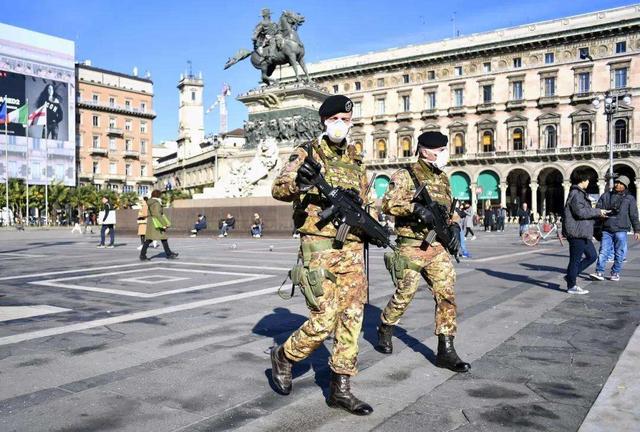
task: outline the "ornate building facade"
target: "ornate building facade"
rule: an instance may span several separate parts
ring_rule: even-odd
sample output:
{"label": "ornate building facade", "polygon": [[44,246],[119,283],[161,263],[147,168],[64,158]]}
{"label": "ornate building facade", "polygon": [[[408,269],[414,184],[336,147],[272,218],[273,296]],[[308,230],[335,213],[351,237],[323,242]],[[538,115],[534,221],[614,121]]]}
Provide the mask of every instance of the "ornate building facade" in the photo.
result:
{"label": "ornate building facade", "polygon": [[156,180],[153,174],[152,153],[153,119],[157,116],[153,110],[153,83],[150,79],[101,69],[86,63],[76,63],[77,97],[78,185],[92,184],[99,188],[106,188],[122,192],[136,192],[141,195],[149,194]]}
{"label": "ornate building facade", "polygon": [[592,102],[608,94],[630,97],[630,104],[620,103],[609,124],[615,159],[614,170],[631,178],[633,194],[640,185],[636,175],[640,165],[640,6],[635,5],[422,44],[324,61],[309,65],[311,77],[330,92],[346,94],[354,100],[354,126],[351,132],[351,140],[362,149],[369,172],[378,174],[375,190],[382,192],[392,172],[412,161],[417,137],[425,130],[441,131],[449,137],[451,161],[448,169],[456,198],[472,202],[478,208],[491,204],[514,210],[525,201],[539,214],[560,212],[570,186],[570,175],[577,168],[586,168],[593,174],[589,193],[603,193],[609,165],[607,139],[608,123],[601,104],[597,109]]}

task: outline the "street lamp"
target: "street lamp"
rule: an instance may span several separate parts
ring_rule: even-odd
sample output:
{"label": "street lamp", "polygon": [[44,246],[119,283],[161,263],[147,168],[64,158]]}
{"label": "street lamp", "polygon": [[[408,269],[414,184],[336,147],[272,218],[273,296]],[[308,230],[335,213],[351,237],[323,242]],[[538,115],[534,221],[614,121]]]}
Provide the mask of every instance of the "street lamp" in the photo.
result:
{"label": "street lamp", "polygon": [[[610,165],[609,170],[609,187],[612,191],[614,182],[613,163],[613,143],[611,139],[611,125],[614,114],[617,113],[621,103],[628,106],[631,102],[631,97],[627,94],[622,95],[616,94],[611,94],[610,92],[606,92],[604,99],[604,113],[606,117],[607,125],[607,144],[609,147],[609,161]],[[600,97],[596,97],[592,102],[593,107],[597,110],[601,104],[601,100]]]}

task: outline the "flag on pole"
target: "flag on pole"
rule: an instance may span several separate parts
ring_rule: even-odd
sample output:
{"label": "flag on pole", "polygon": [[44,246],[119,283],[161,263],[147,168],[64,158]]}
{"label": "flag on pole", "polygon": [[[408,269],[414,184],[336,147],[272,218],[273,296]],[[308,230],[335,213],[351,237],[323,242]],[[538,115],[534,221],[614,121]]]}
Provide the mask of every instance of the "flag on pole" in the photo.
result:
{"label": "flag on pole", "polygon": [[47,113],[46,104],[37,109],[37,110],[29,114],[28,118],[30,126],[41,125],[46,125],[46,119]]}
{"label": "flag on pole", "polygon": [[28,122],[28,108],[26,104],[25,104],[9,113],[7,123],[19,123],[26,126]]}

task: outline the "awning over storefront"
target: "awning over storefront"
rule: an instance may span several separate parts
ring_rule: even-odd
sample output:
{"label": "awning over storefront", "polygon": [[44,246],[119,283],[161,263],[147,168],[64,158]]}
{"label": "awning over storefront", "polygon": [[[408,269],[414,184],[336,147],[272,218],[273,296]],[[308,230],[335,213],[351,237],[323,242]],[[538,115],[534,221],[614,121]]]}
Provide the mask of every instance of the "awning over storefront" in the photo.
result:
{"label": "awning over storefront", "polygon": [[377,199],[381,199],[385,193],[389,185],[390,180],[388,176],[383,175],[379,175],[375,180],[373,185],[375,193]]}
{"label": "awning over storefront", "polygon": [[485,171],[479,174],[478,181],[478,188],[479,190],[477,198],[480,199],[499,199],[499,179],[497,174],[491,171]]}
{"label": "awning over storefront", "polygon": [[470,179],[465,173],[458,172],[451,175],[450,182],[451,187],[453,196],[454,199],[463,200],[471,200]]}

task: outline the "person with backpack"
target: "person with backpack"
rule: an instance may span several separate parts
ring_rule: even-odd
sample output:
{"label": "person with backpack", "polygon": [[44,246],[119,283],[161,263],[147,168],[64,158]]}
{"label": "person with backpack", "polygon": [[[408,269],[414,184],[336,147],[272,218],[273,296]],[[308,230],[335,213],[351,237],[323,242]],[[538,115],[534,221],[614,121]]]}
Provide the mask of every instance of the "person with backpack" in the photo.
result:
{"label": "person with backpack", "polygon": [[579,274],[596,261],[597,255],[592,241],[595,220],[599,218],[607,218],[608,210],[593,208],[586,190],[589,184],[590,172],[578,169],[571,174],[571,181],[572,185],[564,208],[564,212],[562,232],[569,242],[570,257],[565,278],[567,285],[567,293],[583,295],[589,292],[576,285],[577,274]]}

